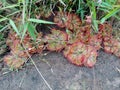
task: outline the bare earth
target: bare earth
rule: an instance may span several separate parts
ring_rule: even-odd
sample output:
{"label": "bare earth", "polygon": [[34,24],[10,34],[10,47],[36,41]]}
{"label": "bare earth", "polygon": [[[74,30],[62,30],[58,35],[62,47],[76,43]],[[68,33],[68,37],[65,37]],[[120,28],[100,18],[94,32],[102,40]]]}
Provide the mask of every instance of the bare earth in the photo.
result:
{"label": "bare earth", "polygon": [[[95,66],[96,67],[91,68],[81,67],[76,66],[70,63],[63,57],[62,53],[57,53],[53,52],[48,54],[45,56],[41,57],[38,55],[34,55],[33,58],[36,63],[37,66],[46,80],[49,84],[53,90],[120,90],[120,73],[118,69],[120,69],[120,59],[113,55],[104,53],[105,52],[101,51],[100,50],[98,60]],[[26,67],[28,68],[24,68],[18,72],[15,72],[9,73],[5,75],[0,76],[0,90],[49,90],[49,89],[33,65],[30,65]]]}

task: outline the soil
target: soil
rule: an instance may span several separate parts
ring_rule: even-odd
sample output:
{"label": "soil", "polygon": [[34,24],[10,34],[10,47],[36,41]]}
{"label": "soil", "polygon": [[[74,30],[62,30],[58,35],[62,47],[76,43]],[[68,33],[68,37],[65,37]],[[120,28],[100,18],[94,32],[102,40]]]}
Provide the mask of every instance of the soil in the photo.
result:
{"label": "soil", "polygon": [[[120,69],[120,59],[113,55],[105,53],[102,51],[100,51],[99,54],[98,60],[96,64],[93,68],[81,67],[76,66],[68,62],[61,53],[51,52],[44,56],[36,55],[33,56],[33,60],[34,60],[38,68],[42,74],[53,90],[120,90],[120,71],[117,69]],[[49,89],[43,80],[34,66],[35,65],[28,65],[27,67],[17,72],[12,72],[4,75],[3,76],[1,71],[0,75],[1,73],[0,80],[0,90],[49,90]]]}

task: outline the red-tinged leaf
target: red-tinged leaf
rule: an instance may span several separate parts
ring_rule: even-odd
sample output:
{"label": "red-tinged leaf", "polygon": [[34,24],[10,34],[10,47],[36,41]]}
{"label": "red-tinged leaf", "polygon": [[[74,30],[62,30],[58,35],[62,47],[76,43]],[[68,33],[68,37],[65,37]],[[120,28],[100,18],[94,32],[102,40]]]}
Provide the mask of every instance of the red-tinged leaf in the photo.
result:
{"label": "red-tinged leaf", "polygon": [[51,51],[60,51],[66,46],[68,37],[66,33],[62,31],[54,29],[52,29],[51,32],[52,33],[45,36],[45,40],[47,41],[47,49]]}

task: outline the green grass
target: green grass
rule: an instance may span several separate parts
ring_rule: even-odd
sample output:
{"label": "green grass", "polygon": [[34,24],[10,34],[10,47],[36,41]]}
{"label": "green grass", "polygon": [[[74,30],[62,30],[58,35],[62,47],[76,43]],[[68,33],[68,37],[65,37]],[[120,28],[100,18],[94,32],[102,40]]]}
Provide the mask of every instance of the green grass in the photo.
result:
{"label": "green grass", "polygon": [[[97,0],[61,0],[55,1],[57,0],[47,0],[43,1],[33,0],[10,0],[12,1],[5,0],[1,0],[2,6],[0,9],[0,23],[2,23],[2,27],[0,27],[0,32],[6,30],[10,25],[12,29],[23,39],[25,34],[27,31],[27,29],[29,33],[34,33],[29,35],[33,38],[35,38],[35,31],[36,33],[35,27],[38,23],[47,24],[54,24],[53,22],[42,20],[36,19],[36,15],[42,13],[42,12],[46,12],[45,10],[51,9],[50,10],[52,13],[55,8],[59,8],[59,10],[64,11],[73,12],[78,14],[83,22],[84,22],[86,16],[91,16],[92,18],[92,24],[93,28],[97,33],[98,29],[98,24],[103,23],[108,20],[112,17],[113,17],[118,20],[120,20],[118,14],[120,10],[120,6],[118,3],[117,5],[117,0],[105,0],[100,3],[97,2]],[[20,18],[16,16],[19,15],[21,16],[21,21],[19,25],[16,25],[16,21],[15,18]],[[28,30],[28,26],[32,27],[34,29],[32,30]],[[44,7],[42,6],[46,6],[46,8],[41,11],[40,8]],[[99,12],[103,13],[102,14],[99,18],[98,16]]]}

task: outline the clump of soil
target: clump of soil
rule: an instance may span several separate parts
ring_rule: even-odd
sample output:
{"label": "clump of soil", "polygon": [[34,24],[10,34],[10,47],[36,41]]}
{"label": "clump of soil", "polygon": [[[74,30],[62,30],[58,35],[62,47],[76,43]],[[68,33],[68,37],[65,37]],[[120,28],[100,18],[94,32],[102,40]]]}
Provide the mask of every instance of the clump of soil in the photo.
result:
{"label": "clump of soil", "polygon": [[[79,67],[69,63],[68,62],[63,56],[62,53],[55,53],[57,52],[48,53],[48,54],[44,56],[34,55],[33,58],[38,68],[41,72],[44,77],[49,84],[53,90],[119,90],[120,88],[120,80],[119,75],[120,77],[120,72],[117,70],[120,69],[120,59],[113,55],[105,53],[106,52],[100,51],[99,53],[98,60],[94,67],[93,68]],[[28,68],[24,68],[18,72],[15,72],[9,73],[5,75],[0,76],[0,86],[1,90],[43,90],[49,90],[49,89],[42,79],[41,77],[33,65],[30,65],[26,67]],[[45,51],[44,55],[46,53]]]}

